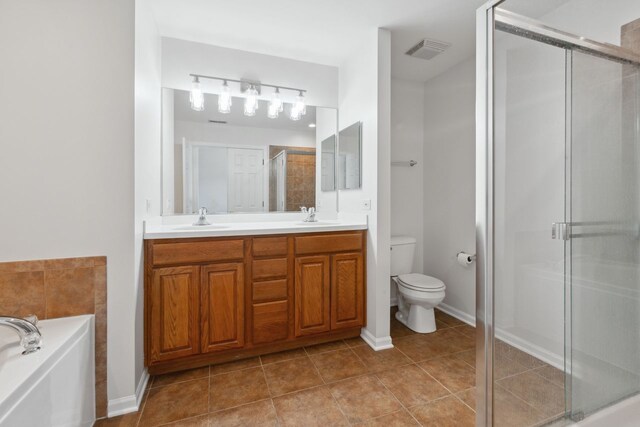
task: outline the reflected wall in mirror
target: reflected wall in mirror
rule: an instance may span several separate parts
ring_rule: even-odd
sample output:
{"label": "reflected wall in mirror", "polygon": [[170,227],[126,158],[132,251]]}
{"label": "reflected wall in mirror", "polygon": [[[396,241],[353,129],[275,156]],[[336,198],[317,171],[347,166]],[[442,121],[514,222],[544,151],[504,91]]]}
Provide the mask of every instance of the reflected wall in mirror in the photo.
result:
{"label": "reflected wall in mirror", "polygon": [[[277,212],[298,211],[304,206],[317,206],[324,169],[328,177],[335,166],[335,147],[333,159],[323,153],[322,137],[329,133],[335,138],[337,120],[337,109],[307,106],[305,115],[299,120],[291,120],[287,113],[275,118],[267,118],[268,101],[260,100],[257,115],[248,117],[243,114],[243,98],[233,97],[231,112],[227,114],[219,113],[215,107],[199,111],[190,109],[189,91],[163,88],[163,116],[162,143],[163,215],[196,213],[200,207],[205,207],[211,213]],[[321,209],[328,210],[335,208],[335,188]],[[217,105],[217,94],[204,94],[206,105]],[[290,105],[285,103],[284,110],[288,111]]]}
{"label": "reflected wall in mirror", "polygon": [[340,190],[357,189],[361,188],[361,122],[357,122],[343,129],[339,133],[339,152],[337,161],[338,177],[338,187]]}
{"label": "reflected wall in mirror", "polygon": [[336,149],[336,135],[332,135],[321,142],[321,190],[325,192],[335,191],[335,179],[336,171],[335,167]]}

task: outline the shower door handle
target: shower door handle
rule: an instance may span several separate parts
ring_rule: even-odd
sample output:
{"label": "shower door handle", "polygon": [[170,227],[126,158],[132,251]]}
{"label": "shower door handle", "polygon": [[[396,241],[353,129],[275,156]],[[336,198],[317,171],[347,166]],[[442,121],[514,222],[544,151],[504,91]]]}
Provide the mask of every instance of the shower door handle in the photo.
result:
{"label": "shower door handle", "polygon": [[552,224],[552,239],[563,240],[569,240],[570,236],[568,231],[569,225],[565,222],[556,222]]}

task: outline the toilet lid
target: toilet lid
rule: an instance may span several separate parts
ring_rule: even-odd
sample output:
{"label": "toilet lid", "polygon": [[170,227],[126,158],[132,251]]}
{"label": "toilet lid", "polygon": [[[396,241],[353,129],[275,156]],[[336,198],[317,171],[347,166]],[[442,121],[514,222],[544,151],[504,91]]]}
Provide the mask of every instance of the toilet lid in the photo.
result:
{"label": "toilet lid", "polygon": [[402,285],[408,288],[420,291],[437,291],[444,290],[445,286],[443,282],[436,278],[429,276],[417,273],[411,273],[407,274],[399,275],[398,278]]}

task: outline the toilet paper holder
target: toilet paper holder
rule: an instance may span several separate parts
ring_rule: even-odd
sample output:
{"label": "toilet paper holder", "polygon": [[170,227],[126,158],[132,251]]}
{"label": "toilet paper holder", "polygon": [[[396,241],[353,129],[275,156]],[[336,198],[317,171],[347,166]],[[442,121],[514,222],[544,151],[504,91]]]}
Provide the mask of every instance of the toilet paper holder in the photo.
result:
{"label": "toilet paper holder", "polygon": [[468,266],[476,260],[476,254],[469,254],[461,251],[457,253],[456,258],[458,262],[459,263],[464,266]]}

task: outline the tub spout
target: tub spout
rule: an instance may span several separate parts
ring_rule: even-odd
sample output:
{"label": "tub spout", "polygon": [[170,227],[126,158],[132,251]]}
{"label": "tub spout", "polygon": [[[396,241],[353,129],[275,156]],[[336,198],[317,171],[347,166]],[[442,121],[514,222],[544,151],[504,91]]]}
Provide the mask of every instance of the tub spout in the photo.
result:
{"label": "tub spout", "polygon": [[24,355],[32,353],[40,349],[41,339],[41,334],[34,322],[20,318],[5,316],[0,316],[0,326],[10,327],[17,332],[20,338],[20,342],[24,349],[22,353]]}

